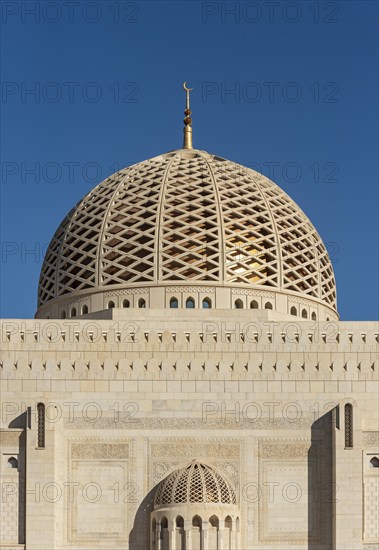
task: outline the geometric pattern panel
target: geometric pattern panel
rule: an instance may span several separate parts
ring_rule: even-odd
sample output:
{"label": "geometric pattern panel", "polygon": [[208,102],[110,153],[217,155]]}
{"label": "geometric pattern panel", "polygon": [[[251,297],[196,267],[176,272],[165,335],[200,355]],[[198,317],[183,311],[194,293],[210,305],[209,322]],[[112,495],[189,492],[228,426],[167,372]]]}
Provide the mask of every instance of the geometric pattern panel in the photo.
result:
{"label": "geometric pattern panel", "polygon": [[163,180],[169,159],[162,159],[143,162],[128,171],[126,176],[122,178],[111,199],[103,223],[100,247],[100,254],[101,260],[99,285],[106,286],[131,282],[141,282],[154,281],[155,277],[154,269],[155,263],[155,242],[160,190],[159,182]]}
{"label": "geometric pattern panel", "polygon": [[278,274],[278,266],[279,246],[272,218],[265,197],[257,183],[257,179],[252,171],[248,172],[242,166],[220,159],[214,159],[214,171],[219,191],[224,231],[224,248],[226,272],[226,281],[230,283],[242,283],[278,287],[279,283]]}
{"label": "geometric pattern panel", "polygon": [[228,480],[213,468],[207,465],[194,460],[182,468],[178,469],[173,472],[159,484],[155,497],[154,506],[193,503],[213,503],[230,504],[235,505],[237,501],[235,492]]}
{"label": "geometric pattern panel", "polygon": [[98,253],[98,242],[101,229],[104,211],[107,207],[117,182],[117,178],[109,178],[106,185],[100,186],[88,194],[83,200],[72,216],[61,245],[58,265],[57,294],[62,295],[74,290],[81,290],[96,286],[96,273]]}
{"label": "geometric pattern panel", "polygon": [[63,240],[72,215],[76,209],[74,207],[66,216],[57,229],[52,239],[46,252],[43,265],[40,274],[38,296],[38,304],[39,306],[51,299],[55,298],[57,294],[56,289],[56,277],[58,269],[57,268],[59,260],[60,252]]}
{"label": "geometric pattern panel", "polygon": [[205,161],[201,156],[192,156],[188,158],[174,157],[167,174],[163,186],[163,193],[161,227],[161,252],[159,256],[161,260],[161,280],[194,280],[217,281],[221,280],[220,273],[221,261],[219,244],[221,227],[220,218],[215,199],[215,187],[212,175]]}
{"label": "geometric pattern panel", "polygon": [[318,233],[300,208],[274,183],[263,175],[240,165],[198,150],[178,150],[148,160],[122,170],[108,178],[89,193],[65,218],[54,235],[46,254],[40,276],[38,308],[51,299],[77,291],[94,288],[124,287],[130,284],[192,281],[222,284],[238,284],[275,289],[308,296],[336,308],[336,295],[334,275],[329,256]]}

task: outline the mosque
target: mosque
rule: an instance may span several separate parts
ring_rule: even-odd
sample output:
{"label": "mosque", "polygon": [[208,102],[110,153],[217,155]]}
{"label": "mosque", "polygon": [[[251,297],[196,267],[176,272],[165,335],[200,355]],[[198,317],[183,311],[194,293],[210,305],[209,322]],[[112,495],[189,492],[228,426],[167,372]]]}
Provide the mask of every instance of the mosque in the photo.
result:
{"label": "mosque", "polygon": [[1,508],[0,550],[379,550],[378,324],[374,322],[343,322],[338,317],[334,272],[326,248],[310,220],[282,189],[262,174],[211,153],[193,148],[189,89],[187,85],[183,147],[118,171],[89,192],[64,218],[50,242],[41,271],[35,319],[6,319],[2,321],[0,458]]}

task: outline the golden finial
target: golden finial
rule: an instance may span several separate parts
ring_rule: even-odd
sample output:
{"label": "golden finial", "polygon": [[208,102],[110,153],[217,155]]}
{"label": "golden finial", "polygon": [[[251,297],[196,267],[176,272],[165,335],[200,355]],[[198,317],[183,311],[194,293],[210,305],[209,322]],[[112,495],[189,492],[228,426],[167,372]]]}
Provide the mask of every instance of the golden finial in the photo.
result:
{"label": "golden finial", "polygon": [[186,92],[186,108],[184,112],[185,116],[184,121],[185,126],[183,130],[184,134],[183,149],[192,149],[192,128],[191,126],[192,122],[191,115],[192,113],[190,109],[190,92],[194,88],[188,88],[185,81],[183,84],[183,88]]}

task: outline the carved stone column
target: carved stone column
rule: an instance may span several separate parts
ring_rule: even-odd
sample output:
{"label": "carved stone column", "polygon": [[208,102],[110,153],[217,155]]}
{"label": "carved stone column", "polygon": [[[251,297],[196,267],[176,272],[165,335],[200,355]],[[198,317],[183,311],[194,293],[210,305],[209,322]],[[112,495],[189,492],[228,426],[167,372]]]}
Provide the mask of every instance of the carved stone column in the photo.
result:
{"label": "carved stone column", "polygon": [[238,550],[236,538],[236,521],[234,517],[233,516],[232,520],[230,532],[230,539],[231,541],[230,550]]}
{"label": "carved stone column", "polygon": [[162,531],[161,523],[157,523],[156,536],[156,550],[161,550],[161,544],[162,540],[161,535],[163,534]]}
{"label": "carved stone column", "polygon": [[[225,547],[224,544],[225,529],[220,527],[217,533],[217,544],[218,550],[224,550]],[[227,547],[226,550],[229,550]]]}
{"label": "carved stone column", "polygon": [[176,523],[175,519],[169,522],[169,549],[172,550],[176,550]]}
{"label": "carved stone column", "polygon": [[185,536],[186,544],[186,550],[192,550],[192,520],[186,520],[187,521],[184,521]]}
{"label": "carved stone column", "polygon": [[208,524],[204,524],[203,522],[202,528],[200,534],[201,537],[203,542],[203,547],[202,545],[203,550],[209,550],[209,541]]}

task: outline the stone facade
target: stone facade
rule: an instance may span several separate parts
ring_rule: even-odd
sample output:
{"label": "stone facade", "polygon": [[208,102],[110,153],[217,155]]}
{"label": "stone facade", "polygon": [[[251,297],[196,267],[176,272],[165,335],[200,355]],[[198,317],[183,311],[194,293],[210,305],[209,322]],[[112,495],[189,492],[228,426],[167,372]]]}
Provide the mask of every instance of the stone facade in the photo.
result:
{"label": "stone facade", "polygon": [[[243,310],[217,311],[197,310],[151,310],[148,317],[139,310],[112,310],[107,312],[109,319],[41,320],[3,320],[2,326],[1,390],[2,508],[1,549],[22,547],[28,550],[117,548],[143,550],[154,548],[151,521],[157,487],[167,476],[193,459],[217,469],[233,486],[237,495],[239,542],[240,548],[359,549],[377,548],[379,541],[377,514],[379,470],[374,459],[379,457],[378,404],[378,324],[367,322],[333,322],[277,321],[273,312]],[[203,548],[229,548],[203,513]],[[181,527],[171,526],[171,530],[181,545],[180,532],[197,532],[194,526]],[[36,407],[41,403],[45,406],[43,427]],[[159,541],[164,549],[171,525]],[[346,427],[346,404],[353,407]],[[11,457],[18,461],[16,469],[8,462]]]}
{"label": "stone facade", "polygon": [[63,220],[49,245],[41,272],[36,320],[2,320],[0,457],[1,509],[0,550],[296,550],[378,550],[379,451],[378,372],[379,325],[374,322],[339,322],[333,267],[322,240],[304,213],[278,186],[257,172],[203,151],[193,150],[187,139],[184,149],[158,156],[118,172],[97,186]]}

